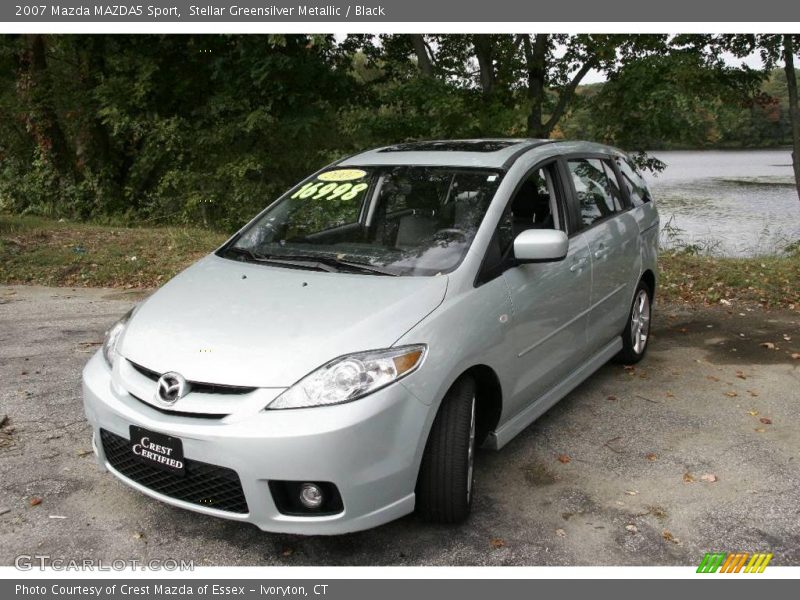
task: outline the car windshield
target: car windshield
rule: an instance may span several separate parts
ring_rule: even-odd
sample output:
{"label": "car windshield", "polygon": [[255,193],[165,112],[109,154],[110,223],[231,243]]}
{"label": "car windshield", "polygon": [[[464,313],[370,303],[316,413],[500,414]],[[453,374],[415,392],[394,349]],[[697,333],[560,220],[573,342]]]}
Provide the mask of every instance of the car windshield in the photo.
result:
{"label": "car windshield", "polygon": [[307,268],[323,267],[327,270],[346,270],[385,275],[435,275],[450,272],[460,264],[472,241],[502,178],[502,172],[486,169],[466,169],[450,167],[390,166],[386,167],[336,168],[322,172],[301,183],[273,205],[218,253],[227,258]]}

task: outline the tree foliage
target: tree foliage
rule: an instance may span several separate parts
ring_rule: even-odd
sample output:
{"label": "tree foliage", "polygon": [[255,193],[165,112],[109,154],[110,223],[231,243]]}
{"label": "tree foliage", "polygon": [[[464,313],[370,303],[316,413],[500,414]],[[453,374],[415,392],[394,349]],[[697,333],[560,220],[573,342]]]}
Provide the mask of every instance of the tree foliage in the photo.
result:
{"label": "tree foliage", "polygon": [[[344,38],[322,35],[159,35],[70,35],[0,35],[0,210],[70,218],[162,224],[192,223],[231,231],[299,179],[334,158],[372,146],[414,139],[502,136],[581,137],[614,143],[636,152],[672,144],[697,145],[725,143],[744,111],[777,111],[779,125],[785,117],[756,72],[724,66],[719,55],[723,49],[753,47],[753,39],[701,36],[672,38],[660,35],[352,35]],[[608,80],[604,86],[580,86],[590,72],[601,72]],[[782,135],[767,128],[759,133],[765,143]]]}

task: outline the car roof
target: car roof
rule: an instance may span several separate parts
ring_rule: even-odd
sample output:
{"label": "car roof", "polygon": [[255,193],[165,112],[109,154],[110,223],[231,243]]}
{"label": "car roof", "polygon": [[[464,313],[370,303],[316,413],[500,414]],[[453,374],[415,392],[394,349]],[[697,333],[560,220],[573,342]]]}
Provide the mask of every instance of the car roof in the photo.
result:
{"label": "car roof", "polygon": [[622,154],[618,150],[601,144],[579,141],[560,141],[526,138],[488,138],[482,139],[440,140],[407,142],[369,150],[349,157],[340,162],[337,166],[411,165],[471,167],[506,169],[519,157],[534,149],[541,149],[542,158],[550,156],[580,152]]}

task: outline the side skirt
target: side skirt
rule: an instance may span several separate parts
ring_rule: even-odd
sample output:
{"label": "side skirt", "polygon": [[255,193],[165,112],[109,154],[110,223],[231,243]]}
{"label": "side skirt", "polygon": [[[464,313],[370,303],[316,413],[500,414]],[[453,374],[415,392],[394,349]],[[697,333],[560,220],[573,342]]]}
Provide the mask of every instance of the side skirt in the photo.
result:
{"label": "side skirt", "polygon": [[586,379],[607,362],[622,349],[622,342],[621,337],[616,337],[566,378],[544,394],[529,406],[495,431],[490,433],[482,447],[496,450],[500,449]]}

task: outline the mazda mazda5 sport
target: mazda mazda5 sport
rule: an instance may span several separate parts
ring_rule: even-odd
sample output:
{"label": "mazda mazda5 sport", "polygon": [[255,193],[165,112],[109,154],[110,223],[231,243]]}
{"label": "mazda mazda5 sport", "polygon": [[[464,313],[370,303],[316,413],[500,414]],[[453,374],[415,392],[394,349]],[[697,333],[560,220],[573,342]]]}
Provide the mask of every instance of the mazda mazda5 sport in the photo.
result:
{"label": "mazda mazda5 sport", "polygon": [[414,511],[432,522],[455,523],[468,517],[473,496],[473,462],[477,445],[499,449],[612,357],[633,364],[646,353],[655,286],[658,214],[642,179],[624,153],[599,144],[519,139],[412,142],[357,154],[320,170],[275,201],[217,250],[176,276],[111,328],[101,349],[82,373],[85,406],[99,463],[128,485],[166,503],[208,514],[252,523],[267,531],[333,535],[376,526]]}

